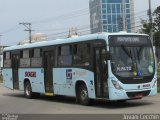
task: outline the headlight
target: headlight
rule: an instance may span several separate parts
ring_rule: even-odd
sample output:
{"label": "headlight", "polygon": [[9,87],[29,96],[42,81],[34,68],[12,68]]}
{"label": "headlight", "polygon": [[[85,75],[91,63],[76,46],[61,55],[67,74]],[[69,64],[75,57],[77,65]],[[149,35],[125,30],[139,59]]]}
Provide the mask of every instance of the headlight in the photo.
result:
{"label": "headlight", "polygon": [[157,80],[155,80],[153,85],[152,87],[153,89],[156,85],[157,87]]}
{"label": "headlight", "polygon": [[120,90],[124,90],[123,89],[117,81],[113,80],[112,79],[112,83],[116,89]]}

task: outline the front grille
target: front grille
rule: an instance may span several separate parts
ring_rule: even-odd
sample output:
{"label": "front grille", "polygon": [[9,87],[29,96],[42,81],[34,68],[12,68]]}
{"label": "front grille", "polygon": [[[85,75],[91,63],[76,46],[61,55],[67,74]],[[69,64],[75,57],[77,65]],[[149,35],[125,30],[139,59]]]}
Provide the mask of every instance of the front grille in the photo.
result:
{"label": "front grille", "polygon": [[148,96],[150,92],[150,90],[145,91],[135,92],[126,92],[128,97],[133,98],[134,98],[141,95],[143,97],[144,96]]}

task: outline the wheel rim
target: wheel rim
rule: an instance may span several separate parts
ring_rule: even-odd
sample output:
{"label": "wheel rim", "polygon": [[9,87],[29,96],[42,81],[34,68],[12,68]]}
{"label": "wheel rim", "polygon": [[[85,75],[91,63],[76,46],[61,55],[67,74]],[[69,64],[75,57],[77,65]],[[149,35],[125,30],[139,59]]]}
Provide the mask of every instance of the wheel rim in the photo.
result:
{"label": "wheel rim", "polygon": [[82,90],[80,96],[82,101],[86,101],[88,98],[88,92],[86,90]]}
{"label": "wheel rim", "polygon": [[30,86],[27,84],[26,87],[26,95],[29,96],[31,92]]}

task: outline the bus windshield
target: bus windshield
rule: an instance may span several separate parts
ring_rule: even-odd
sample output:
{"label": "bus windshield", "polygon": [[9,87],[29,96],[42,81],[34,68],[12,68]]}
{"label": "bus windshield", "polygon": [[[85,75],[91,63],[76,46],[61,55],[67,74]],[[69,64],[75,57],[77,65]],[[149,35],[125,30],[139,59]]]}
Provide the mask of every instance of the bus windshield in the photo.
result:
{"label": "bus windshield", "polygon": [[[131,36],[129,37],[118,37],[110,39],[110,40],[114,40],[111,43],[110,51],[111,55],[112,71],[115,75],[124,78],[132,78],[136,77],[141,78],[151,76],[154,74],[155,65],[154,64],[154,58],[152,46],[148,38],[146,37],[135,37]],[[117,41],[120,40],[119,42]],[[114,41],[114,45],[113,43]]]}

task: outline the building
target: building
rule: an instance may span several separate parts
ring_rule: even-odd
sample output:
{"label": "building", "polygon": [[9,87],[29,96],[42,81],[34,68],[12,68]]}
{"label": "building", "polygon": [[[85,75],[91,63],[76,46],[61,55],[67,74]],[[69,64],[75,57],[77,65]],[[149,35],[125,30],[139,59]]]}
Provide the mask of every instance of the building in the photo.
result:
{"label": "building", "polygon": [[[133,0],[123,0],[125,1],[123,5],[122,2],[122,0],[91,0],[89,1],[90,13],[90,21],[91,33],[102,32],[118,32],[123,30],[123,17],[122,12],[124,9],[125,13],[125,27],[127,32],[134,32],[135,25],[134,20],[134,5]],[[124,4],[124,8],[123,6]]]}
{"label": "building", "polygon": [[[35,33],[37,34],[33,34],[31,37],[31,41],[32,43],[37,42],[47,41],[47,34],[41,33]],[[18,43],[18,44],[22,45],[23,44],[29,44],[29,40],[27,39],[25,40],[24,40]]]}

